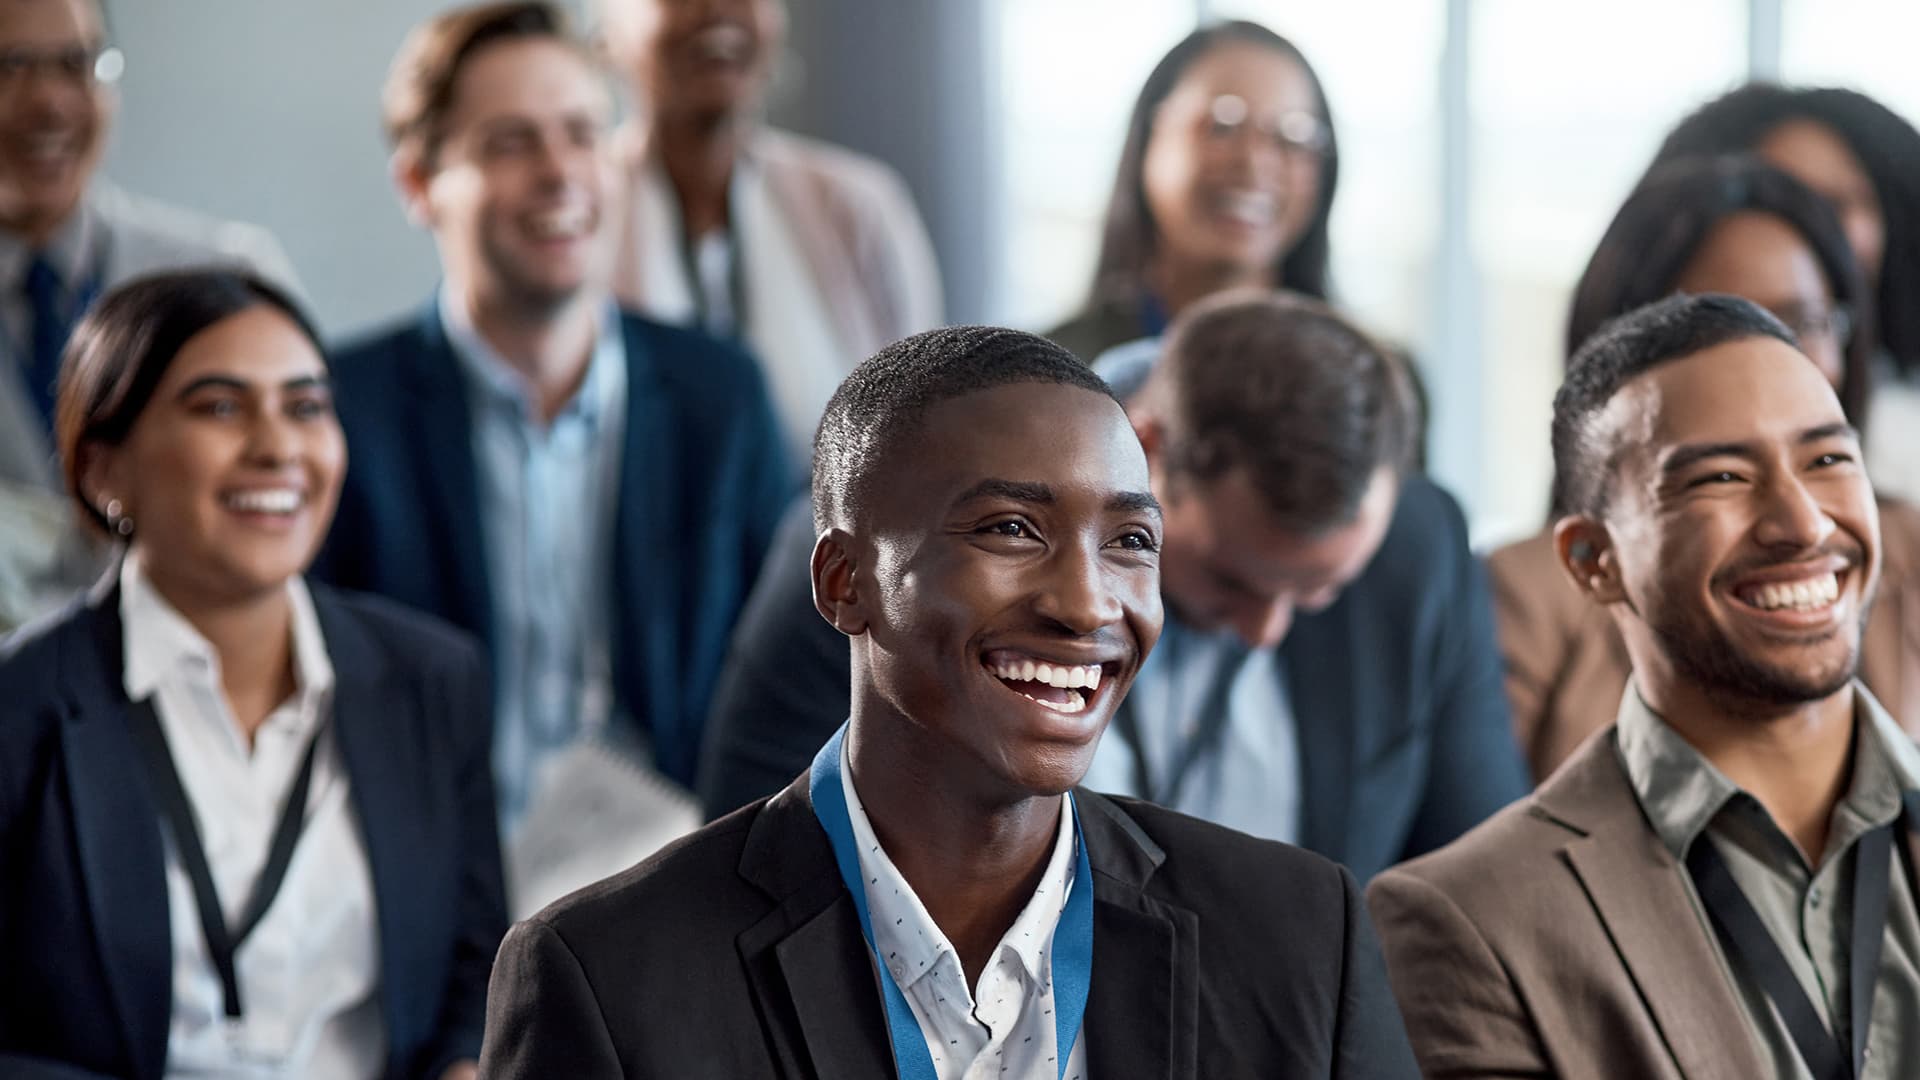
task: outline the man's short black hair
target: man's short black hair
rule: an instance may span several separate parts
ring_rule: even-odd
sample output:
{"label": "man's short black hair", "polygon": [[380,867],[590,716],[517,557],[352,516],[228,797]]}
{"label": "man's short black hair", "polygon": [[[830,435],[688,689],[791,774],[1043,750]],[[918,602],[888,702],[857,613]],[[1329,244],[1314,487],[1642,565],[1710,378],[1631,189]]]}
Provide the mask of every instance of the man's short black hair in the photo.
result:
{"label": "man's short black hair", "polygon": [[881,464],[898,452],[906,437],[917,431],[931,406],[972,393],[1014,383],[1046,383],[1075,386],[1112,398],[1109,386],[1066,349],[1034,334],[999,327],[961,326],[928,331],[891,344],[857,366],[841,384],[826,407],[815,438],[812,471],[812,493],[816,528],[842,526],[865,513],[866,487]]}
{"label": "man's short black hair", "polygon": [[1761,337],[1772,338],[1799,350],[1793,334],[1775,316],[1747,299],[1717,294],[1678,294],[1634,309],[1604,323],[1581,345],[1569,362],[1567,375],[1554,400],[1551,441],[1554,460],[1554,505],[1564,514],[1599,514],[1605,507],[1618,450],[1597,428],[1597,418],[1625,383],[1659,366],[1729,342]]}
{"label": "man's short black hair", "polygon": [[1289,529],[1310,535],[1351,522],[1376,475],[1383,466],[1399,476],[1412,466],[1419,440],[1418,409],[1404,362],[1320,301],[1288,293],[1246,291],[1216,295],[1190,309],[1173,325],[1153,378],[1164,392],[1162,461],[1171,476],[1211,481],[1236,468],[1244,468],[1272,520]]}

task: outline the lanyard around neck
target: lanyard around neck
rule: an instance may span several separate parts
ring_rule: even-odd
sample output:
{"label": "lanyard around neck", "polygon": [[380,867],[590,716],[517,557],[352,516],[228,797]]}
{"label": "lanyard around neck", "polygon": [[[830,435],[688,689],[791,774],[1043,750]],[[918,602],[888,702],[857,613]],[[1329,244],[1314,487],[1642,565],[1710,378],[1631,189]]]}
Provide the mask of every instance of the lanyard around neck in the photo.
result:
{"label": "lanyard around neck", "polygon": [[1895,842],[1909,820],[1906,814],[1863,835],[1855,851],[1852,899],[1848,1015],[1851,1037],[1836,1024],[1830,1033],[1760,916],[1740,888],[1712,841],[1704,833],[1695,839],[1685,862],[1705,910],[1734,967],[1756,983],[1776,1010],[1813,1080],[1849,1080],[1862,1075],[1889,906],[1890,872]]}
{"label": "lanyard around neck", "polygon": [[274,831],[268,857],[244,908],[238,929],[228,930],[196,821],[150,698],[133,703],[132,733],[191,884],[208,950],[222,983],[224,1011],[230,1021],[243,1017],[235,960],[237,949],[257,926],[279,892],[303,827],[315,757],[321,731],[317,731],[309,742]]}
{"label": "lanyard around neck", "polygon": [[[847,725],[843,725],[815,756],[810,773],[810,794],[814,810],[831,843],[839,871],[855,904],[862,932],[879,973],[895,1064],[900,1080],[938,1080],[919,1022],[875,944],[868,902],[840,772]],[[1075,878],[1054,934],[1050,960],[1055,1007],[1057,1076],[1064,1076],[1070,1052],[1080,1032],[1091,985],[1093,930],[1093,884],[1090,865],[1075,810],[1074,826],[1076,857]]]}

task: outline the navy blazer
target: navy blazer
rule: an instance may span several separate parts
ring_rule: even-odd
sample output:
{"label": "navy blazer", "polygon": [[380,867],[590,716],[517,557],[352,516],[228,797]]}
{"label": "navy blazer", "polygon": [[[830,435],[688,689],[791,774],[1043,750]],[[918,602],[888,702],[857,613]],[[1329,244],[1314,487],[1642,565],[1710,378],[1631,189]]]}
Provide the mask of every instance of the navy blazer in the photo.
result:
{"label": "navy blazer", "polygon": [[[1300,744],[1301,846],[1347,865],[1362,882],[1395,863],[1443,845],[1529,790],[1528,776],[1513,735],[1484,569],[1469,548],[1463,516],[1453,499],[1428,479],[1407,477],[1380,551],[1333,605],[1321,612],[1299,615],[1279,650]],[[795,507],[741,622],[711,717],[700,794],[711,818],[777,790],[806,765],[850,711],[848,643],[812,606],[809,561],[814,540],[811,519]]]}
{"label": "navy blazer", "polygon": [[[94,1074],[160,1080],[166,1062],[173,965],[160,810],[129,730],[117,579],[109,578],[89,597],[1,642],[0,646],[0,920],[0,1076],[63,1077]],[[479,650],[462,635],[376,598],[349,597],[315,585],[312,600],[336,675],[332,718],[374,884],[381,969],[378,994],[388,1042],[387,1077],[437,1077],[448,1063],[479,1054],[490,965],[507,924],[490,768],[491,714]]]}
{"label": "navy blazer", "polygon": [[[757,364],[741,350],[705,336],[625,314],[622,319],[629,374],[615,534],[612,656],[614,689],[620,708],[645,726],[660,771],[691,787],[706,710],[738,611],[746,599],[793,485]],[[417,318],[336,354],[331,361],[336,406],[350,447],[350,463],[332,531],[314,567],[314,576],[343,587],[379,593],[448,620],[497,648],[478,488],[468,387],[434,304]]]}

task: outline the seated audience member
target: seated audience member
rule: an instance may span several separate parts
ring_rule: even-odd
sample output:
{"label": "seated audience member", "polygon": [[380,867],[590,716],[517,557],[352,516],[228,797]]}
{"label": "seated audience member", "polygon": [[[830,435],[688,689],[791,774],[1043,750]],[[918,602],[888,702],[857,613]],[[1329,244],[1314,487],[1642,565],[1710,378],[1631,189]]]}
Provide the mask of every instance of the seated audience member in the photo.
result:
{"label": "seated audience member", "polygon": [[0,337],[7,345],[0,352],[0,630],[23,621],[92,579],[100,569],[101,549],[93,545],[80,522],[68,515],[51,439],[55,385],[62,350],[74,324],[101,293],[139,275],[173,267],[218,263],[247,267],[291,288],[294,272],[273,238],[256,227],[212,220],[124,193],[96,174],[114,105],[120,55],[108,46],[99,0],[15,0],[0,6],[0,142],[11,149],[0,153]]}
{"label": "seated audience member", "polygon": [[1091,288],[1081,311],[1046,334],[1091,363],[1115,345],[1161,335],[1172,318],[1206,295],[1236,287],[1280,288],[1323,299],[1328,295],[1329,221],[1338,168],[1333,125],[1318,77],[1295,45],[1257,23],[1233,20],[1197,30],[1173,47],[1148,76],[1130,116]]}
{"label": "seated audience member", "polygon": [[1789,173],[1832,203],[1872,297],[1877,320],[1871,330],[1876,423],[1866,431],[1867,461],[1877,488],[1910,501],[1920,501],[1920,307],[1913,299],[1920,291],[1920,131],[1878,102],[1856,91],[1834,88],[1791,88],[1755,83],[1716,98],[1683,120],[1667,138],[1655,157],[1654,168],[1679,159],[1749,151]]}
{"label": "seated audience member", "polygon": [[690,4],[676,0],[595,0],[609,56],[631,95],[633,108],[619,136],[623,222],[617,234],[615,289],[622,300],[654,318],[745,341],[760,360],[795,468],[803,471],[821,409],[854,362],[893,341],[942,323],[941,280],[929,238],[904,182],[890,167],[849,150],[772,128],[764,122],[764,97],[785,39],[786,0],[738,0],[722,4]]}
{"label": "seated audience member", "polygon": [[810,559],[816,615],[852,641],[851,714],[791,785],[631,870],[561,901],[507,935],[491,990],[483,1070],[493,1077],[1021,1076],[1414,1076],[1414,1068],[1352,876],[1325,860],[1131,800],[1108,798],[1076,786],[1160,631],[1160,515],[1139,445],[1108,388],[1065,349],[1018,331],[966,326],[897,342],[856,368],[829,404],[816,444],[813,488],[820,539]]}
{"label": "seated audience member", "polygon": [[327,528],[347,456],[313,329],[283,294],[253,278],[216,270],[155,275],[107,293],[77,328],[59,381],[58,442],[74,503],[93,528],[125,546],[117,568],[67,609],[0,642],[0,988],[0,1075],[28,1078],[207,1076],[473,1077],[490,966],[506,924],[488,750],[491,731],[481,654],[467,637],[393,604],[306,584],[301,575]]}
{"label": "seated audience member", "polygon": [[1553,455],[1562,511],[1553,536],[1562,571],[1616,622],[1633,666],[1615,721],[1534,793],[1443,850],[1382,874],[1369,888],[1394,984],[1428,1077],[1909,1077],[1920,1074],[1920,927],[1912,869],[1919,856],[1920,751],[1853,676],[1880,563],[1881,537],[1856,434],[1824,374],[1780,321],[1742,298],[1678,295],[1605,324],[1575,355],[1554,404]]}
{"label": "seated audience member", "polygon": [[[1362,881],[1397,861],[1442,845],[1528,790],[1504,697],[1487,586],[1453,499],[1408,468],[1414,429],[1405,381],[1393,358],[1318,302],[1255,292],[1215,296],[1180,318],[1153,370],[1110,373],[1146,449],[1154,491],[1167,510],[1162,589],[1169,615],[1166,634],[1091,767],[1089,786],[1145,798],[1258,836],[1295,843],[1347,865]],[[710,722],[701,794],[710,817],[777,789],[833,731],[848,709],[847,647],[813,619],[807,559],[816,530],[790,517],[742,619]]]}
{"label": "seated audience member", "polygon": [[[1680,160],[1655,172],[1628,198],[1595,252],[1574,296],[1568,339],[1570,351],[1608,319],[1677,291],[1740,295],[1771,311],[1787,325],[1826,375],[1855,427],[1866,427],[1873,317],[1839,224],[1823,201],[1788,176],[1752,158]],[[1625,645],[1605,610],[1589,603],[1560,570],[1551,528],[1492,553],[1489,563],[1516,727],[1538,780],[1545,778],[1589,736],[1612,723],[1630,669]],[[1863,639],[1861,678],[1896,717],[1920,726],[1920,636],[1908,628],[1920,621],[1920,511],[1896,500],[1880,499],[1879,512],[1885,552],[1880,588]]]}
{"label": "seated audience member", "polygon": [[423,311],[337,354],[334,371],[341,419],[361,467],[350,471],[321,566],[329,581],[394,597],[474,632],[490,644],[496,708],[495,766],[507,839],[533,804],[539,767],[596,732],[616,735],[673,781],[691,787],[707,703],[736,614],[757,571],[791,482],[754,361],[730,345],[621,312],[608,296],[603,267],[603,137],[612,103],[583,45],[568,35],[557,9],[537,2],[454,8],[422,26],[401,48],[384,99],[398,185],[411,216],[434,232],[445,280]]}

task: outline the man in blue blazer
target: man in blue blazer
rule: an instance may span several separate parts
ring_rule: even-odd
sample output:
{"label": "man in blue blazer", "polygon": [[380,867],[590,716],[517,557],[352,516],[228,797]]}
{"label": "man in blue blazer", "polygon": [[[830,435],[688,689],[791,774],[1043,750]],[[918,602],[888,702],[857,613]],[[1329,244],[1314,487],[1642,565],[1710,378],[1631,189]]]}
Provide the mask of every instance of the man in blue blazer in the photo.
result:
{"label": "man in blue blazer", "polygon": [[397,181],[410,215],[434,232],[445,282],[426,309],[334,357],[336,404],[354,456],[338,514],[315,573],[336,584],[383,593],[472,630],[491,646],[496,706],[495,762],[503,820],[511,830],[533,796],[538,766],[592,730],[635,736],[664,775],[691,785],[705,712],[733,623],[752,583],[793,480],[779,450],[776,424],[754,363],[736,347],[619,312],[606,291],[603,174],[610,101],[587,53],[548,5],[526,4],[452,10],[418,29],[396,59],[384,104]]}
{"label": "man in blue blazer", "polygon": [[[1512,734],[1484,573],[1468,546],[1462,514],[1450,496],[1410,468],[1417,432],[1406,375],[1398,362],[1323,306],[1266,294],[1222,297],[1182,319],[1164,345],[1100,367],[1119,393],[1146,449],[1156,495],[1167,510],[1161,575],[1168,627],[1101,745],[1085,783],[1092,788],[1147,798],[1259,836],[1292,842],[1344,863],[1363,881],[1390,865],[1444,844],[1527,791],[1526,773]],[[798,511],[786,523],[740,626],[711,718],[701,792],[709,816],[781,788],[845,717],[848,678],[845,639],[816,630],[806,561],[815,536]]]}

